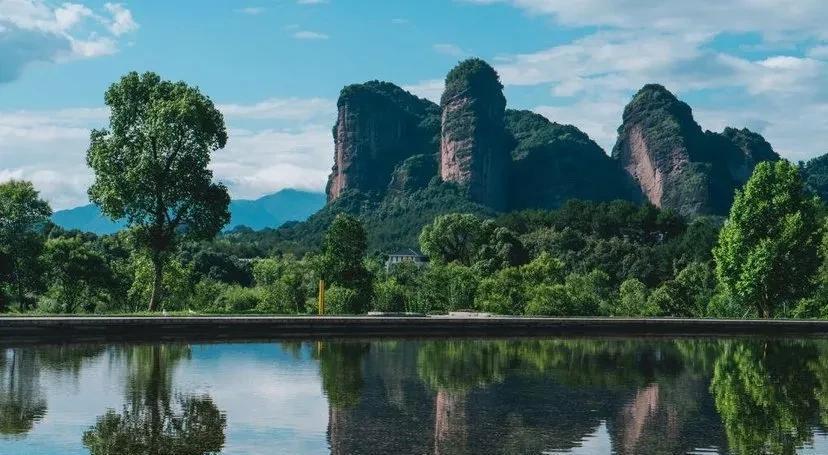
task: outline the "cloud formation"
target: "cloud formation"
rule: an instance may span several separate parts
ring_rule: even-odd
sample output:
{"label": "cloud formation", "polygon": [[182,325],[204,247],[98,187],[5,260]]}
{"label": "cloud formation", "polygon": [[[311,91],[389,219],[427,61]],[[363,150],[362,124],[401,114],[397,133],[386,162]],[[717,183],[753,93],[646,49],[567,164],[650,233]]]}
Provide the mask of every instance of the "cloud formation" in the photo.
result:
{"label": "cloud formation", "polygon": [[300,30],[295,32],[291,35],[296,39],[305,40],[325,40],[330,37],[326,34],[318,32],[306,30]]}
{"label": "cloud formation", "polygon": [[[216,179],[228,185],[233,198],[254,198],[285,188],[295,188],[322,191],[333,161],[333,142],[330,128],[336,118],[335,100],[287,98],[283,99],[267,99],[253,104],[218,104],[228,125],[230,138],[226,148],[215,153],[211,163]],[[85,161],[90,129],[107,126],[109,111],[102,107],[36,111],[0,111],[0,181],[15,179],[29,179],[56,210],[88,203],[86,191],[93,179]]]}
{"label": "cloud formation", "polygon": [[137,30],[138,26],[133,17],[131,12],[120,4],[106,3],[101,11],[95,11],[84,5],[76,3],[64,3],[56,7],[42,0],[0,0],[0,83],[12,81],[17,78],[26,66],[37,61],[58,62],[77,59],[98,57],[118,52],[117,39],[123,35]]}
{"label": "cloud formation", "polygon": [[[612,148],[623,108],[635,91],[648,82],[660,82],[680,97],[689,98],[697,119],[704,128],[719,130],[725,126],[749,127],[762,133],[783,156],[797,161],[828,152],[821,144],[828,142],[828,130],[821,114],[828,110],[828,30],[823,26],[828,19],[828,9],[822,1],[702,0],[682,3],[651,0],[587,0],[576,2],[557,0],[461,0],[470,3],[485,4],[504,3],[525,10],[528,14],[550,16],[555,27],[588,27],[585,35],[568,43],[526,53],[498,56],[496,67],[506,87],[547,87],[552,99],[530,107],[555,121],[571,123],[584,130],[608,151]],[[758,37],[760,44],[748,46],[729,43],[747,37]]]}

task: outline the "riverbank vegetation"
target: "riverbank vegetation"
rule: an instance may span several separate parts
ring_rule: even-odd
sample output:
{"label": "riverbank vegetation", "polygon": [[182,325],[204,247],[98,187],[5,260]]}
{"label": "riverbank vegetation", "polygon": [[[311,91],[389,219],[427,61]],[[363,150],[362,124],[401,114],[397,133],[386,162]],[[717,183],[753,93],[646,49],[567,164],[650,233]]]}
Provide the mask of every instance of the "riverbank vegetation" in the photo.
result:
{"label": "riverbank vegetation", "polygon": [[[761,164],[738,196],[727,221],[701,217],[689,221],[672,212],[621,201],[602,203],[571,201],[558,210],[514,212],[487,219],[473,214],[447,214],[438,217],[421,231],[418,246],[430,260],[425,267],[403,262],[386,268],[382,252],[369,251],[365,230],[358,218],[340,213],[331,224],[320,247],[300,257],[276,251],[262,252],[249,235],[225,234],[211,241],[184,239],[165,260],[159,286],[161,309],[170,312],[311,314],[316,312],[319,280],[327,282],[326,299],[328,313],[357,314],[372,311],[440,313],[462,309],[505,314],[570,316],[823,317],[828,313],[828,272],[822,203],[804,189],[797,166],[784,162]],[[125,313],[145,311],[156,287],[152,253],[142,246],[140,232],[130,228],[110,237],[64,230],[48,222],[49,209],[28,182],[11,182],[0,185],[5,222],[0,233],[7,247],[3,251],[3,311],[34,313]]]}

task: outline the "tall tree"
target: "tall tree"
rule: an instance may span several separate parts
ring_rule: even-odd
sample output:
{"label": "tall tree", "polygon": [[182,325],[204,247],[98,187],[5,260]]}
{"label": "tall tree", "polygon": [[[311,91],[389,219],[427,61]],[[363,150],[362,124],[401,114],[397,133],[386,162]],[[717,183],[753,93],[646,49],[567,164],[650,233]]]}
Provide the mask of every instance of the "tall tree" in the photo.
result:
{"label": "tall tree", "polygon": [[0,311],[6,310],[2,289],[4,281],[9,284],[20,303],[21,309],[25,309],[24,293],[36,277],[37,258],[44,241],[41,231],[48,221],[51,211],[49,205],[39,197],[31,182],[14,180],[0,184]]}
{"label": "tall tree", "polygon": [[819,264],[818,246],[821,231],[817,215],[818,202],[815,197],[807,195],[797,167],[786,161],[760,163],[742,190],[738,191],[728,218],[720,233],[718,244],[713,251],[716,262],[716,274],[727,298],[740,307],[755,310],[758,316],[767,318],[774,315],[779,306],[792,304],[809,290],[809,284]]}
{"label": "tall tree", "polygon": [[323,242],[322,269],[322,278],[331,283],[356,291],[360,305],[367,305],[370,299],[371,289],[371,277],[363,262],[367,249],[367,237],[366,232],[361,222],[352,216],[345,214],[338,214],[328,229]]}
{"label": "tall tree", "polygon": [[181,235],[197,239],[213,238],[229,220],[229,196],[224,185],[212,182],[212,172],[208,169],[211,153],[226,146],[227,136],[223,117],[211,100],[197,89],[182,82],[165,81],[153,73],[138,74],[132,71],[107,90],[104,100],[111,110],[110,129],[92,130],[87,160],[95,175],[95,182],[89,190],[90,199],[101,207],[102,212],[114,219],[126,219],[140,245],[148,251],[154,268],[154,282],[149,304],[149,311],[156,311],[160,304],[164,263]]}
{"label": "tall tree", "polygon": [[463,265],[468,266],[472,265],[477,255],[479,248],[485,244],[486,234],[483,226],[483,222],[477,215],[453,213],[437,217],[431,224],[424,226],[419,238],[420,248],[431,260],[442,263],[458,262]]}

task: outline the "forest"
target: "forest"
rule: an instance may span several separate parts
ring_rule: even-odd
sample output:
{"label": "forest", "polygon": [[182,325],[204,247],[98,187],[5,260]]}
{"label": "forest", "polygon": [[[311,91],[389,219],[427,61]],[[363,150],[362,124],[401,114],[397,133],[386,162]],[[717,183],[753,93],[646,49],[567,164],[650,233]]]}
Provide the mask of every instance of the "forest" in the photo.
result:
{"label": "forest", "polygon": [[[572,199],[555,209],[498,213],[464,199],[456,184],[434,180],[414,195],[365,210],[362,199],[346,193],[305,223],[260,231],[243,228],[220,233],[229,220],[227,187],[213,181],[209,155],[225,146],[228,137],[222,116],[209,98],[183,82],[166,82],[153,73],[129,73],[108,90],[105,99],[111,113],[109,128],[92,131],[86,160],[95,177],[88,196],[109,218],[126,220],[127,228],[110,236],[62,229],[49,221],[52,210],[29,181],[11,181],[0,184],[0,312],[34,314],[120,314],[164,311],[179,314],[315,314],[319,282],[324,279],[328,314],[361,314],[369,311],[435,313],[464,310],[521,315],[576,316],[780,317],[819,318],[828,316],[828,241],[823,194],[828,170],[823,158],[796,165],[784,160],[759,163],[747,183],[736,191],[728,216],[684,216],[675,211],[627,201],[596,202]],[[430,261],[423,267],[405,263],[386,268],[385,260],[391,246],[418,247]]]}

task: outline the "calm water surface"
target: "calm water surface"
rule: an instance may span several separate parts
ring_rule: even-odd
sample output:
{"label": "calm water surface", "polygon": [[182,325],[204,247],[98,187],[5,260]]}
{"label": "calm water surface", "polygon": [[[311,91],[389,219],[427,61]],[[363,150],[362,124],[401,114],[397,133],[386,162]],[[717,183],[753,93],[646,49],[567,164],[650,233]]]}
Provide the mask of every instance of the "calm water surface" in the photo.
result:
{"label": "calm water surface", "polygon": [[369,341],[206,344],[83,345],[12,348],[0,350],[0,454],[390,454],[524,454],[828,453],[828,340],[764,339],[613,339]]}

